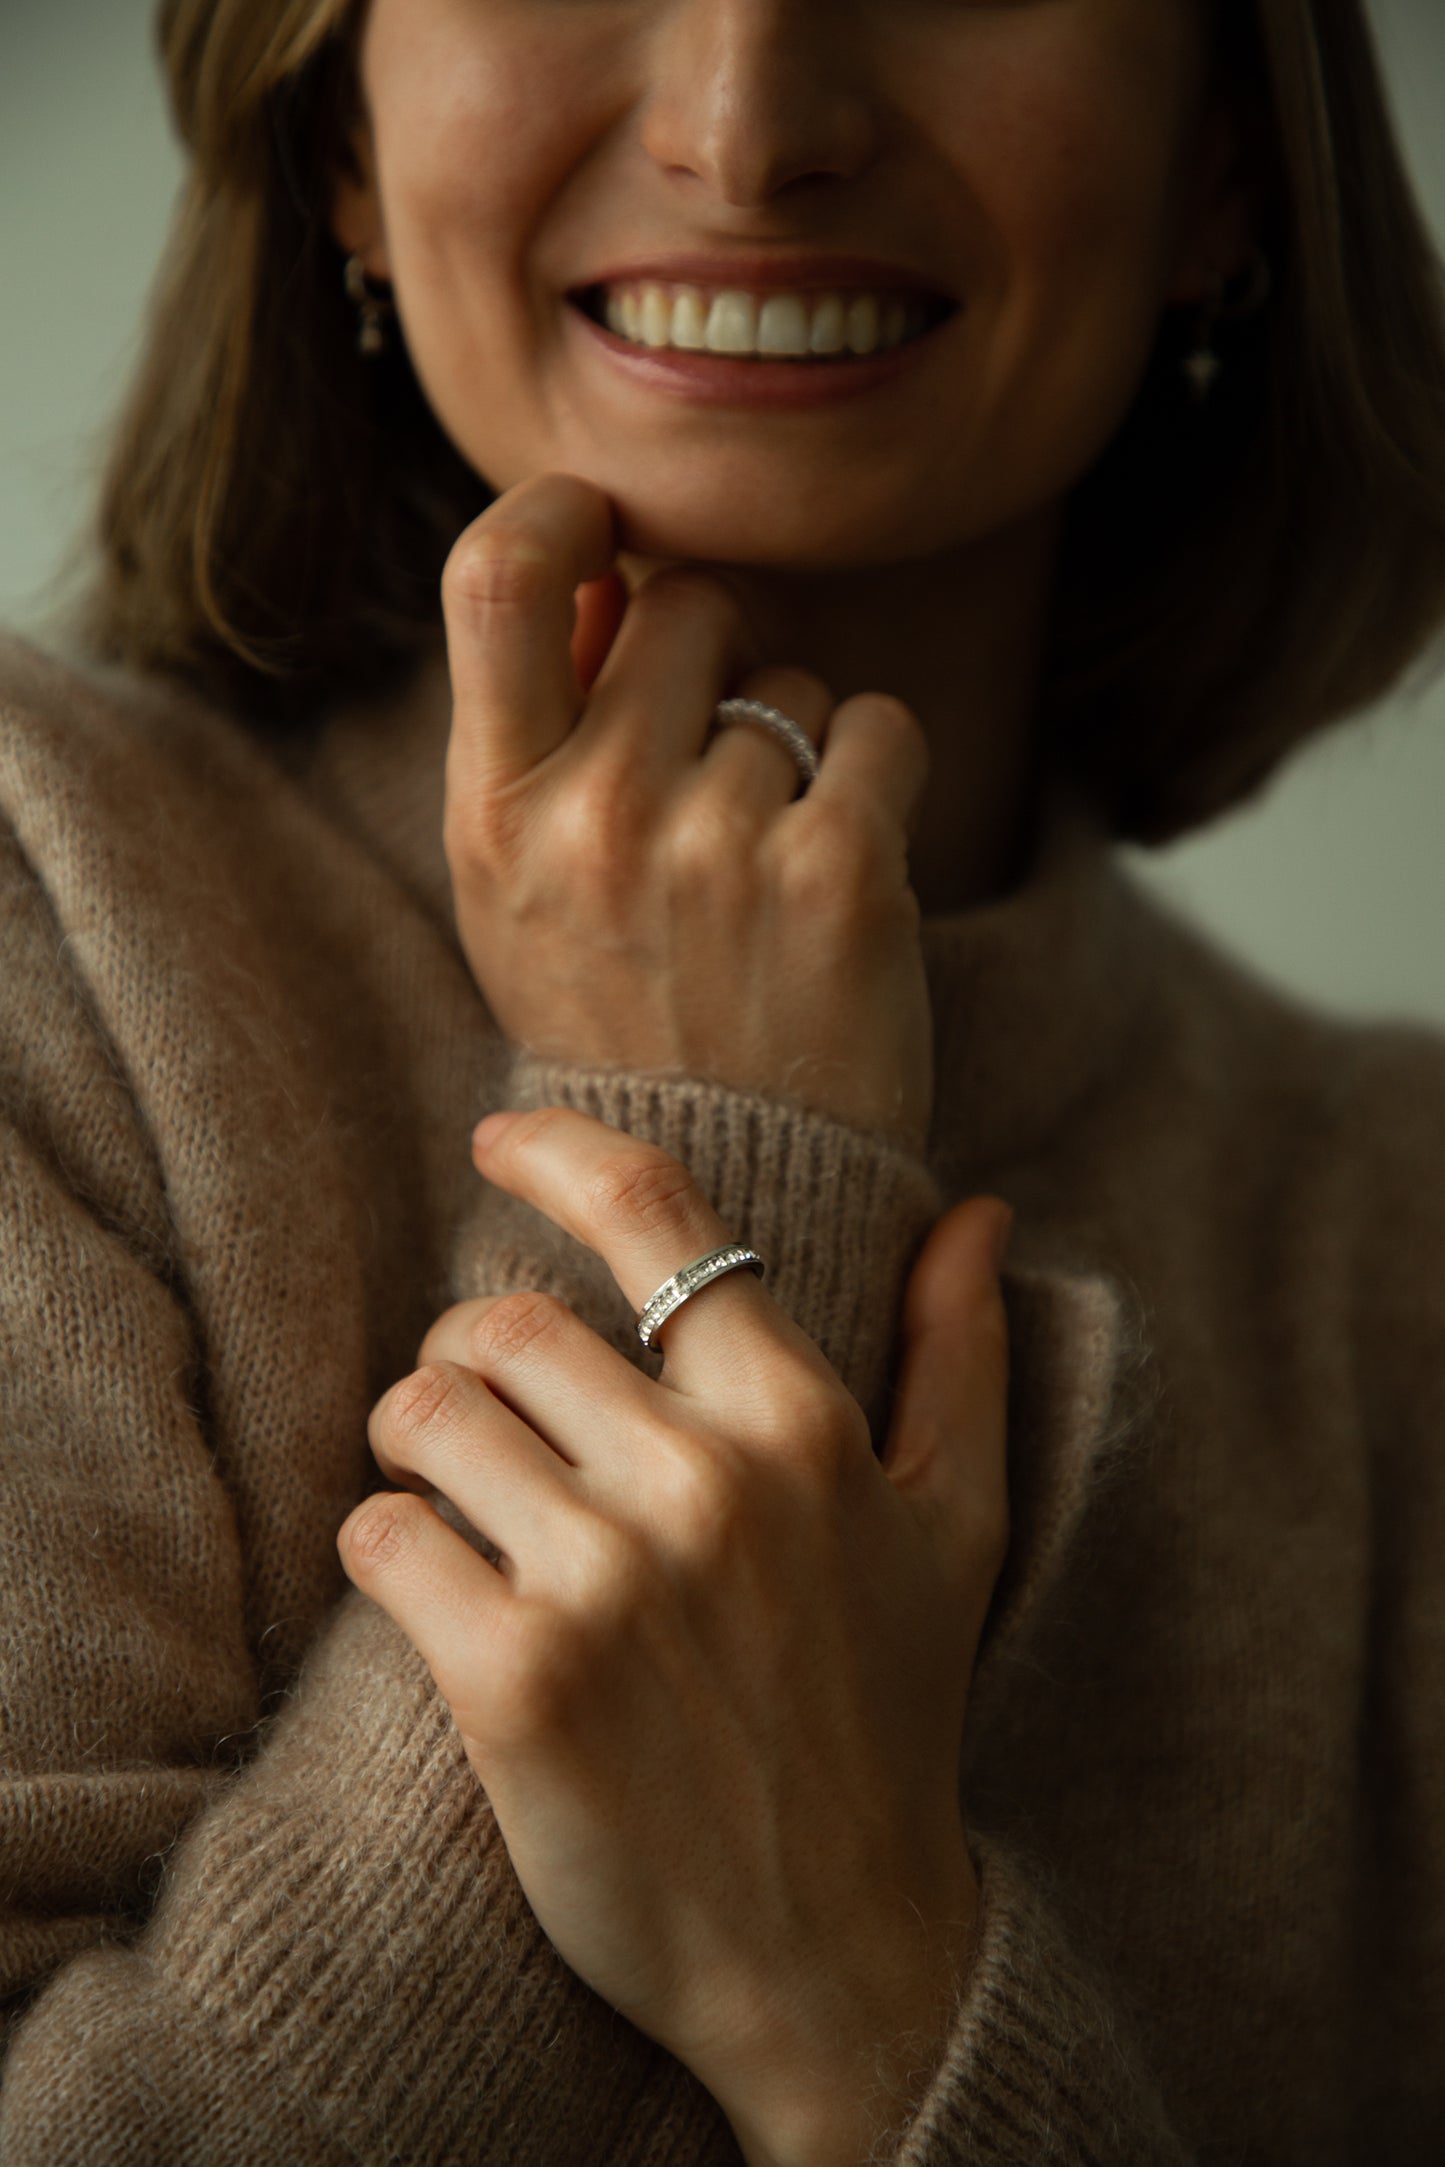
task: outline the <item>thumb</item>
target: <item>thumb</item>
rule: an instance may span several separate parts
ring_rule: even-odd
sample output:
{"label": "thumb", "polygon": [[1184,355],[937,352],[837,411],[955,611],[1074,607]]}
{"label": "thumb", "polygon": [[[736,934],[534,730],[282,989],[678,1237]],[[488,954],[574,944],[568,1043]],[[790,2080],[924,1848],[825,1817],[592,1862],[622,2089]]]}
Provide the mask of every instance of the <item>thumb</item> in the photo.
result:
{"label": "thumb", "polygon": [[998,1276],[1014,1214],[1001,1199],[982,1197],[956,1205],[934,1226],[910,1275],[903,1310],[903,1358],[893,1414],[881,1465],[898,1489],[947,1497],[1007,1537],[1006,1468],[1008,1361],[1007,1321]]}
{"label": "thumb", "polygon": [[571,640],[572,656],[584,696],[590,692],[610,652],[628,604],[628,592],[624,581],[616,571],[610,571],[601,578],[578,587],[575,593],[575,622]]}

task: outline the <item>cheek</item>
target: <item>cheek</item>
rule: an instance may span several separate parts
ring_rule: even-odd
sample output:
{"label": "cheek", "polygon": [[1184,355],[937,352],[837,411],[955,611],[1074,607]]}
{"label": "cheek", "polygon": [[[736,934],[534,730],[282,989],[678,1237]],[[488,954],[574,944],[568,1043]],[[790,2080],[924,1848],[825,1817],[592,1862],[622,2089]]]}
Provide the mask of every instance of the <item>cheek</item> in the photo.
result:
{"label": "cheek", "polygon": [[410,54],[408,66],[391,80],[376,115],[378,167],[389,241],[399,286],[431,256],[465,249],[472,265],[514,257],[525,248],[529,233],[575,148],[557,116],[568,111],[565,88],[529,62],[527,48],[501,42],[491,50],[473,37]]}
{"label": "cheek", "polygon": [[1169,0],[1155,0],[1154,28],[1100,24],[1108,9],[1075,11],[1067,30],[1049,8],[1038,10],[1034,36],[1018,36],[972,79],[987,86],[987,98],[960,81],[950,138],[956,148],[955,176],[973,207],[982,405],[991,427],[1029,432],[1032,444],[1015,446],[1021,462],[1048,466],[1055,486],[1075,480],[1103,447],[1132,401],[1155,340],[1168,276],[1188,89],[1188,54]]}
{"label": "cheek", "polygon": [[555,241],[558,203],[585,164],[593,135],[599,74],[573,40],[539,38],[536,13],[489,0],[492,16],[469,8],[463,21],[441,15],[374,53],[373,119],[388,255],[409,354],[430,407],[461,453],[482,473],[507,466],[510,446],[536,396],[531,372],[518,369],[518,354],[532,352],[544,311],[558,299],[548,292],[547,241]]}
{"label": "cheek", "polygon": [[509,360],[532,334],[528,302],[540,294],[545,238],[556,220],[558,200],[584,168],[598,123],[600,71],[578,41],[540,35],[539,10],[489,0],[489,10],[420,7],[405,25],[393,10],[390,41],[378,43],[369,57],[377,160],[391,269],[413,363],[438,416],[468,456],[476,455],[467,430],[479,375],[505,400]]}

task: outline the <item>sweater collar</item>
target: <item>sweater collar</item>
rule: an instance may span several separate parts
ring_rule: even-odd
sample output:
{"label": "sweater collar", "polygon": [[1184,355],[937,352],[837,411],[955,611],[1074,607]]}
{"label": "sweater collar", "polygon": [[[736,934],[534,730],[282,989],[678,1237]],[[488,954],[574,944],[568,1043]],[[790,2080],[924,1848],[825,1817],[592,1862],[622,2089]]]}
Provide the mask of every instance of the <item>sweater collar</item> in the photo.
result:
{"label": "sweater collar", "polygon": [[1099,817],[1068,781],[1053,776],[1041,794],[1031,853],[1011,891],[990,902],[925,920],[922,939],[934,1015],[936,1087],[932,1156],[946,1189],[953,1189],[1043,1147],[1066,1113],[1117,1060],[1145,989],[1150,913],[1144,897],[1120,863]]}

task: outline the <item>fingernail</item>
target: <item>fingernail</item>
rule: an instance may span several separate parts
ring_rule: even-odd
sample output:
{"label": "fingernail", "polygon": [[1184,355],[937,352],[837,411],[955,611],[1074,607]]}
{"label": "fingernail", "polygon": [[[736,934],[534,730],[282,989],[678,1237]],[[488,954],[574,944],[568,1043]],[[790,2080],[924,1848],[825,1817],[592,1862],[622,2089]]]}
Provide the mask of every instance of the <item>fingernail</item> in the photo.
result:
{"label": "fingernail", "polygon": [[992,1258],[995,1274],[1000,1271],[1005,1260],[1015,1216],[1013,1208],[1003,1203],[998,1214],[993,1236]]}
{"label": "fingernail", "polygon": [[482,1154],[495,1142],[516,1117],[512,1112],[493,1112],[479,1122],[472,1134],[472,1146],[475,1153]]}

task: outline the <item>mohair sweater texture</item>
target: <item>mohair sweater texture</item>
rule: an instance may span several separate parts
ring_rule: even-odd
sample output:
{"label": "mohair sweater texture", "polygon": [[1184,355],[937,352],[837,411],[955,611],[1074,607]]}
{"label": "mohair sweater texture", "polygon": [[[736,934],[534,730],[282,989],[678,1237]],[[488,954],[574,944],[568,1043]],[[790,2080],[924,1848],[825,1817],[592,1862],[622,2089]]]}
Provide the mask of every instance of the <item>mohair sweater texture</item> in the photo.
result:
{"label": "mohair sweater texture", "polygon": [[336,1527],[373,1486],[366,1416],[449,1302],[526,1285],[553,1287],[640,1362],[629,1311],[600,1262],[475,1174],[470,1128],[499,1104],[573,1103],[677,1153],[884,1431],[901,1287],[926,1230],[951,1200],[986,1190],[1011,1200],[1010,1549],[969,1700],[959,1791],[982,1889],[981,1941],[942,2058],[921,2061],[911,2108],[877,2156],[898,2167],[1200,2162],[1401,2164],[1445,2159],[1445,1040],[1325,1018],[1281,996],[1145,895],[1068,792],[1052,791],[1033,863],[1004,899],[924,926],[936,1031],[937,1113],[926,1159],[788,1103],[691,1078],[585,1071],[520,1055],[500,1037],[457,944],[439,835],[447,685],[440,651],[404,695],[273,742],[160,686],[59,661],[7,637],[0,650],[0,1981],[6,2023],[0,2122],[3,2167],[449,2162],[516,2167],[736,2167],[738,2145],[710,2094],[567,1969],[535,1922],[446,1708],[407,1641],[340,1574]]}

